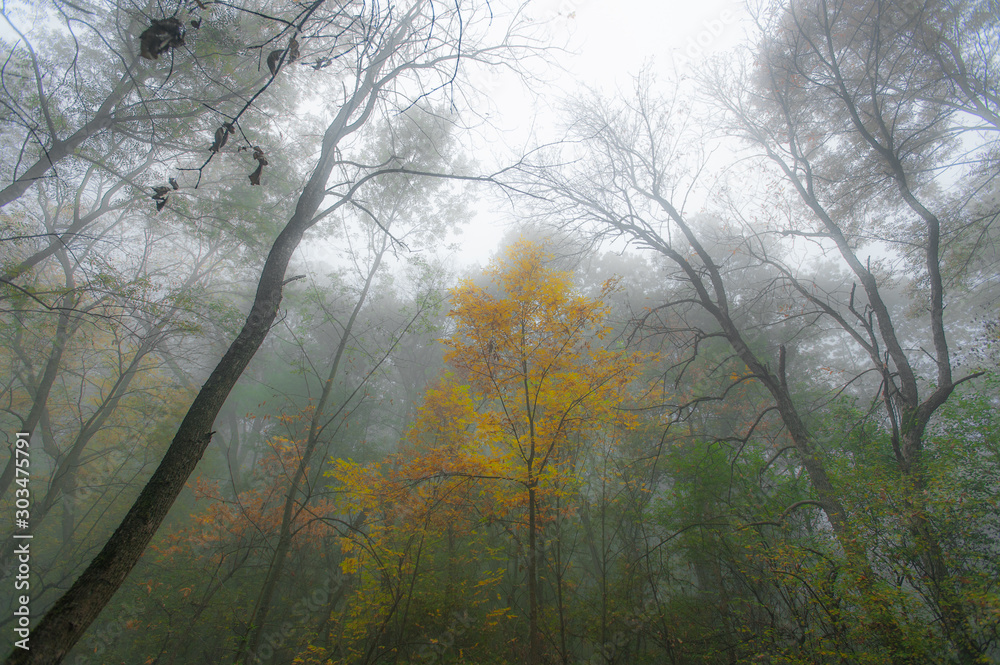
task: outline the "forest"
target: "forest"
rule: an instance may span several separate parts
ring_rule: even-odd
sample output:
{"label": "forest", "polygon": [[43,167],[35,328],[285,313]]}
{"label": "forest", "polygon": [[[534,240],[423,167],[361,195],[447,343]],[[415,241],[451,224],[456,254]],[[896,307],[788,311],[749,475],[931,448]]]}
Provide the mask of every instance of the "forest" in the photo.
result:
{"label": "forest", "polygon": [[[741,3],[740,44],[693,59],[651,61],[615,88],[565,80],[566,27],[586,13],[642,12],[643,4],[532,0],[3,0],[0,40],[0,430],[8,453],[0,474],[0,646],[6,665],[368,665],[383,664],[500,665],[1000,665],[1000,4],[995,0],[776,0]],[[521,118],[502,117],[514,89],[529,95]]]}

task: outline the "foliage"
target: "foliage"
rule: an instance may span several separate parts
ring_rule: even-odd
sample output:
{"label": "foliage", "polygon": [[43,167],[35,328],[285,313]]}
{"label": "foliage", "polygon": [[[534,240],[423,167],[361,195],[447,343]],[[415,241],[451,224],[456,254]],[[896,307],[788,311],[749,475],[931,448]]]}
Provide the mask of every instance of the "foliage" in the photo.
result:
{"label": "foliage", "polygon": [[[480,288],[468,279],[453,290],[451,316],[457,324],[447,342],[446,360],[452,368],[428,392],[399,454],[368,467],[340,460],[332,473],[342,488],[349,513],[365,515],[368,528],[363,536],[346,543],[345,572],[362,572],[355,639],[372,630],[371,616],[379,616],[384,631],[397,612],[401,613],[392,642],[376,635],[381,648],[408,643],[410,630],[426,631],[436,624],[424,605],[435,595],[418,590],[443,573],[445,598],[462,597],[467,611],[490,614],[478,636],[486,640],[521,613],[509,606],[497,607],[494,598],[508,573],[500,558],[506,549],[533,571],[544,557],[537,544],[543,532],[557,539],[556,524],[574,514],[585,450],[599,430],[627,429],[635,420],[622,409],[640,357],[603,347],[605,302],[575,294],[568,274],[549,267],[550,258],[540,245],[521,240],[486,271],[492,289]],[[529,578],[528,597],[537,597],[539,580]],[[537,606],[528,605],[529,622],[538,621]],[[608,282],[601,293],[608,295],[615,285]],[[360,661],[376,656],[355,652]],[[432,553],[444,549],[440,562]]]}
{"label": "foliage", "polygon": [[[749,8],[755,34],[744,46],[670,82],[644,68],[631,91],[608,96],[588,90],[565,105],[566,134],[486,176],[466,154],[470,69],[514,66],[532,40],[527,11],[490,2],[192,2],[144,7],[117,2],[27,3],[5,4],[0,84],[0,418],[8,438],[31,432],[32,651],[14,650],[9,663],[99,662],[378,663],[980,665],[1000,660],[1000,455],[997,364],[998,18],[995,1],[789,0]],[[482,269],[457,278],[439,260],[457,223],[478,209],[469,181],[501,185],[528,228]],[[0,479],[8,512],[25,491],[12,455]],[[2,579],[12,584],[18,561],[0,553]],[[0,619],[9,641],[16,614]]]}

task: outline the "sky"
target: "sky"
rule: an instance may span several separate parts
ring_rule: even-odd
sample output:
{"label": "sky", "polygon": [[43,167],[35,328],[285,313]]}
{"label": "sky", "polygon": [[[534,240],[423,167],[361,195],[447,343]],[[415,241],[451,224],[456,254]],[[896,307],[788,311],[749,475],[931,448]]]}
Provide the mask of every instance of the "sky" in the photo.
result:
{"label": "sky", "polygon": [[[496,122],[507,131],[502,142],[513,146],[530,144],[529,130],[557,121],[546,106],[557,102],[560,95],[568,94],[585,86],[608,94],[631,87],[632,78],[646,65],[664,73],[696,67],[706,57],[735,47],[743,40],[749,25],[743,0],[656,1],[652,0],[537,0],[530,3],[527,15],[533,20],[544,24],[551,35],[553,45],[566,46],[555,58],[557,66],[565,70],[546,74],[553,85],[535,99],[515,81],[509,81],[495,90]],[[466,266],[486,264],[505,234],[505,220],[510,218],[502,212],[485,209],[490,203],[483,202],[477,217],[454,239],[462,245],[461,253],[453,259]]]}
{"label": "sky", "polygon": [[553,7],[558,20],[565,24],[566,32],[577,45],[577,55],[567,58],[566,65],[581,80],[602,85],[626,83],[651,57],[657,66],[669,66],[674,62],[684,64],[686,60],[695,63],[706,55],[737,45],[743,34],[741,19],[745,14],[743,2],[736,0],[709,0],[660,2],[640,0],[613,3],[606,0],[546,0],[539,5]]}

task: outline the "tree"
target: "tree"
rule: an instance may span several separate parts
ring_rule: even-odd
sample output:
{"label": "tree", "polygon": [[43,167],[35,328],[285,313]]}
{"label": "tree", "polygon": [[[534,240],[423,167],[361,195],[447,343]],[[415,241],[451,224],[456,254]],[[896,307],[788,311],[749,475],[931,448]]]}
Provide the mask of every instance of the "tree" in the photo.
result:
{"label": "tree", "polygon": [[[483,454],[472,435],[476,414],[467,388],[457,385],[446,376],[430,386],[398,453],[366,465],[347,459],[336,460],[328,474],[336,479],[341,514],[361,528],[345,532],[343,570],[358,581],[341,631],[347,637],[339,652],[357,662],[374,663],[390,654],[429,656],[441,646],[436,637],[448,631],[453,612],[474,615],[496,603],[495,596],[503,568],[490,528],[483,523],[484,517],[497,514],[491,481],[502,480],[502,462]],[[475,640],[464,645],[470,654],[490,640],[488,625],[483,625]]]}
{"label": "tree", "polygon": [[[410,327],[426,315],[424,308],[433,302],[426,298],[420,298],[415,312],[392,335],[388,347],[380,351],[370,350],[372,365],[365,375],[349,385],[347,395],[336,401],[333,396],[347,360],[347,351],[357,335],[355,326],[362,311],[367,307],[370,294],[390,245],[389,229],[395,215],[390,211],[382,218],[383,228],[370,225],[371,243],[369,249],[372,254],[357,301],[342,326],[338,342],[329,361],[329,368],[318,397],[306,420],[308,424],[302,440],[297,443],[301,449],[300,458],[293,472],[285,494],[279,532],[274,544],[274,554],[257,600],[241,660],[249,664],[258,657],[259,641],[265,626],[275,588],[281,576],[293,535],[292,524],[310,507],[319,474],[309,477],[309,467],[317,460],[328,456],[334,435],[339,428],[339,422],[364,399],[371,379],[391,356],[398,342],[408,334]],[[393,207],[398,211],[406,197],[397,191],[397,200]]]}
{"label": "tree", "polygon": [[[976,120],[989,120],[989,89],[974,91],[941,62],[963,56],[955,49],[944,52],[948,39],[938,31],[937,56],[928,56],[928,31],[937,31],[943,9],[912,12],[887,2],[863,3],[826,6],[792,3],[775,18],[774,33],[761,44],[760,87],[725,103],[748,138],[768,155],[813,215],[818,224],[786,231],[835,248],[860,286],[866,302],[852,294],[838,303],[808,295],[808,286],[780,267],[784,277],[810,302],[833,318],[870,358],[870,369],[880,375],[883,415],[891,431],[891,446],[900,472],[911,481],[904,513],[922,554],[930,593],[948,638],[964,663],[976,660],[984,647],[972,634],[975,621],[959,599],[961,585],[951,573],[933,526],[926,521],[922,495],[926,489],[925,433],[932,418],[960,384],[979,376],[979,372],[956,377],[947,332],[945,259],[947,243],[982,221],[968,221],[978,207],[970,204],[995,176],[979,176],[950,156],[958,136],[981,130],[956,109],[979,109]],[[874,237],[886,240],[914,278],[913,308],[927,315],[931,351],[907,351],[905,319],[891,309],[884,278],[859,253],[865,241],[861,226],[869,218]],[[947,198],[937,196],[933,173],[952,174],[959,170],[973,176],[975,190],[960,189]],[[996,17],[987,20],[983,8],[973,3],[951,9],[954,26],[988,20],[987,34],[997,29]],[[971,68],[984,73],[994,66],[989,52],[981,52]],[[962,163],[996,143],[995,137],[974,146]],[[931,381],[921,380],[923,354],[930,358]],[[994,204],[985,219],[994,219],[1000,209]]]}
{"label": "tree", "polygon": [[[869,626],[887,657],[908,663],[906,651],[898,648],[907,612],[890,604],[881,610],[877,586],[886,584],[866,552],[847,501],[846,487],[836,478],[836,435],[825,429],[791,379],[822,358],[812,358],[810,344],[849,344],[867,360],[863,364],[843,359],[844,380],[825,386],[830,392],[867,390],[864,400],[880,410],[897,471],[907,477],[906,500],[896,516],[908,523],[918,562],[911,580],[929,601],[923,609],[940,620],[942,639],[963,663],[981,657],[988,642],[977,607],[968,603],[924,507],[925,435],[929,424],[957,387],[980,374],[955,372],[949,346],[943,263],[949,220],[955,219],[955,237],[971,201],[986,202],[992,176],[966,170],[952,137],[973,131],[955,109],[969,100],[948,95],[959,88],[941,81],[941,69],[928,61],[925,42],[916,39],[919,18],[890,3],[791,3],[777,10],[762,36],[755,63],[731,77],[723,66],[707,88],[720,108],[731,113],[726,130],[743,136],[778,169],[765,172],[762,198],[776,207],[754,207],[753,189],[706,183],[704,136],[699,136],[682,88],[667,99],[654,93],[652,76],[640,76],[633,96],[621,102],[580,101],[573,124],[577,160],[562,159],[563,167],[539,168],[534,193],[552,204],[547,211],[557,223],[592,224],[598,233],[621,236],[666,258],[675,292],[645,320],[669,322],[666,332],[687,337],[686,347],[695,358],[705,340],[723,338],[748,371],[734,373],[734,385],[750,380],[767,391],[797,454],[796,464],[807,474],[816,497],[789,505],[789,512],[821,507],[868,601]],[[732,201],[731,207],[717,206],[715,219],[691,214],[684,206],[698,189]],[[944,186],[933,177],[963,171],[974,177],[969,188],[948,199],[934,194]],[[801,267],[806,252],[840,259],[838,268],[823,275]],[[905,266],[909,287],[904,295],[894,284],[904,276],[882,268],[895,260]],[[880,263],[865,246],[877,238],[890,255]],[[677,405],[678,416],[709,396],[696,396],[695,402]],[[801,205],[782,198],[785,187],[797,196]],[[974,143],[972,155],[982,155],[988,143]],[[981,220],[995,219],[995,203],[990,213],[977,212]],[[987,72],[989,60],[969,68]]]}
{"label": "tree", "polygon": [[[237,123],[240,113],[218,121],[218,109],[232,103],[244,105],[272,85],[276,76],[261,73],[260,68],[235,68],[232,63],[244,47],[260,53],[275,37],[260,45],[239,43],[245,38],[236,27],[238,13],[262,9],[248,5],[228,8],[178,4],[171,16],[152,14],[120,2],[101,3],[90,8],[17,2],[7,5],[3,16],[14,42],[3,41],[8,66],[0,74],[3,84],[0,96],[0,122],[6,126],[5,142],[12,159],[4,164],[0,208],[17,200],[39,180],[61,178],[88,165],[122,180],[120,189],[136,185],[131,167],[142,163],[148,149],[164,159],[199,153],[211,144],[211,133],[225,121]],[[154,59],[143,45],[158,28],[168,37]],[[292,25],[294,20],[272,17],[273,21]],[[310,12],[309,7],[299,7],[299,17]]]}
{"label": "tree", "polygon": [[574,466],[576,439],[594,423],[625,423],[628,419],[620,409],[626,387],[634,378],[638,357],[628,357],[621,349],[609,350],[600,346],[608,329],[603,323],[606,308],[603,300],[615,285],[607,281],[596,298],[586,298],[573,292],[569,276],[546,265],[551,259],[539,245],[524,241],[516,243],[486,271],[492,288],[479,287],[467,280],[454,291],[451,315],[457,325],[445,358],[472,387],[473,398],[489,405],[477,429],[485,444],[510,448],[510,479],[521,488],[526,515],[525,552],[529,606],[528,662],[538,662],[544,651],[540,627],[539,570],[542,552],[541,535],[547,512],[555,507]]}
{"label": "tree", "polygon": [[[607,297],[615,287],[614,279],[605,282],[593,296],[583,296],[572,283],[570,273],[557,270],[543,245],[520,239],[486,270],[487,287],[466,279],[452,291],[450,315],[456,326],[446,342],[449,370],[429,389],[401,452],[368,467],[342,460],[334,470],[352,514],[366,514],[367,529],[349,543],[351,568],[385,580],[357,590],[366,603],[358,616],[378,615],[382,633],[396,614],[402,615],[399,640],[378,644],[378,633],[366,652],[368,661],[377,658],[381,648],[406,648],[406,620],[423,625],[460,598],[464,608],[494,606],[487,616],[511,616],[513,600],[490,602],[491,590],[506,576],[527,593],[528,641],[517,644],[513,657],[536,663],[555,647],[564,661],[570,657],[570,627],[564,587],[572,551],[560,541],[567,516],[575,511],[587,447],[599,439],[599,432],[629,427],[633,419],[622,409],[642,356],[629,354],[623,347],[605,348]],[[496,569],[497,541],[515,545],[506,575]],[[413,589],[426,587],[429,594],[442,587],[453,591],[433,605],[424,593],[418,601]],[[557,606],[549,621],[543,621],[543,590],[552,590]],[[552,583],[543,583],[544,565],[552,564]],[[478,637],[488,640],[491,620]],[[433,586],[435,564],[442,583]]]}
{"label": "tree", "polygon": [[[351,3],[333,8],[318,0],[304,7],[296,5],[290,9],[290,18],[275,22],[298,31],[314,26],[321,32],[317,39],[326,49],[335,49],[337,69],[347,83],[323,137],[318,157],[295,205],[295,211],[277,235],[260,275],[257,292],[244,326],[196,396],[163,459],[118,529],[81,577],[34,628],[32,651],[19,650],[10,656],[7,663],[58,663],[119,587],[137,561],[211,440],[212,425],[230,391],[266,336],[277,313],[286,283],[285,272],[291,256],[306,232],[331,212],[352,203],[352,197],[369,181],[383,174],[405,172],[405,166],[365,168],[364,164],[339,162],[345,139],[383,112],[396,107],[397,99],[407,106],[454,83],[463,63],[470,60],[503,60],[510,55],[510,43],[476,48],[474,36],[476,8],[457,5],[446,8],[435,2],[417,1],[401,7]],[[342,186],[329,187],[328,180],[338,164],[350,173]],[[334,201],[320,210],[329,196]],[[322,36],[336,32],[335,39]]]}
{"label": "tree", "polygon": [[[147,473],[164,442],[164,424],[177,416],[176,404],[185,399],[185,389],[168,368],[184,359],[185,342],[201,331],[211,300],[192,297],[215,280],[216,269],[232,257],[232,247],[222,242],[195,243],[175,228],[137,229],[128,210],[94,223],[95,237],[78,237],[18,276],[16,289],[3,285],[4,327],[8,332],[3,361],[8,370],[2,394],[7,406],[3,420],[8,431],[28,432],[39,445],[34,456],[32,529],[48,544],[33,551],[33,559],[54,581],[31,595],[36,611],[42,611],[77,565],[93,555],[97,540],[108,535],[103,528],[120,516],[115,508],[132,489],[129,478]],[[80,210],[82,194],[69,183],[43,183],[34,188],[40,209],[24,219],[52,225]],[[0,481],[4,493],[14,480],[13,454]],[[9,551],[0,556],[6,576],[13,553]]]}

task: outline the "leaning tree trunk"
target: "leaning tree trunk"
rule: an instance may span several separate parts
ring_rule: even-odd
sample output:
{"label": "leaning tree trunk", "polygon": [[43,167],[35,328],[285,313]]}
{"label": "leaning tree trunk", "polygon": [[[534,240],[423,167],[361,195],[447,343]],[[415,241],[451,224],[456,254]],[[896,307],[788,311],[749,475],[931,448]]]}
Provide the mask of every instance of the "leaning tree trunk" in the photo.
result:
{"label": "leaning tree trunk", "polygon": [[312,415],[307,442],[286,495],[277,545],[258,597],[243,652],[238,661],[250,665],[255,660],[276,588],[284,568],[285,561],[292,542],[292,523],[311,497],[304,497],[300,511],[294,511],[301,481],[305,477],[308,467],[317,448],[322,429],[321,423],[331,396],[334,382],[339,373],[339,369],[356,321],[363,307],[388,245],[384,243],[376,256],[358,300],[343,331],[318,403]]}
{"label": "leaning tree trunk", "polygon": [[212,437],[212,425],[233,387],[265,339],[276,316],[282,298],[285,272],[291,257],[306,231],[317,222],[316,213],[326,195],[326,184],[336,161],[335,149],[342,138],[364,123],[374,107],[374,100],[368,98],[377,92],[380,82],[375,78],[386,59],[382,58],[375,63],[326,131],[317,165],[299,199],[294,213],[273,244],[262,271],[253,305],[242,329],[195,398],[160,464],[111,538],[73,585],[53,606],[31,632],[29,650],[15,648],[5,665],[55,665],[63,659],[111,599],[137,562],[204,453]]}
{"label": "leaning tree trunk", "polygon": [[48,665],[60,662],[117,591],[143,552],[207,448],[212,436],[211,428],[215,418],[236,382],[263,341],[275,317],[281,298],[285,268],[305,229],[289,224],[276,241],[264,269],[254,305],[241,332],[197,395],[159,466],[118,528],[103,549],[69,590],[57,601],[31,633],[30,650],[17,650],[7,659],[7,665]]}

